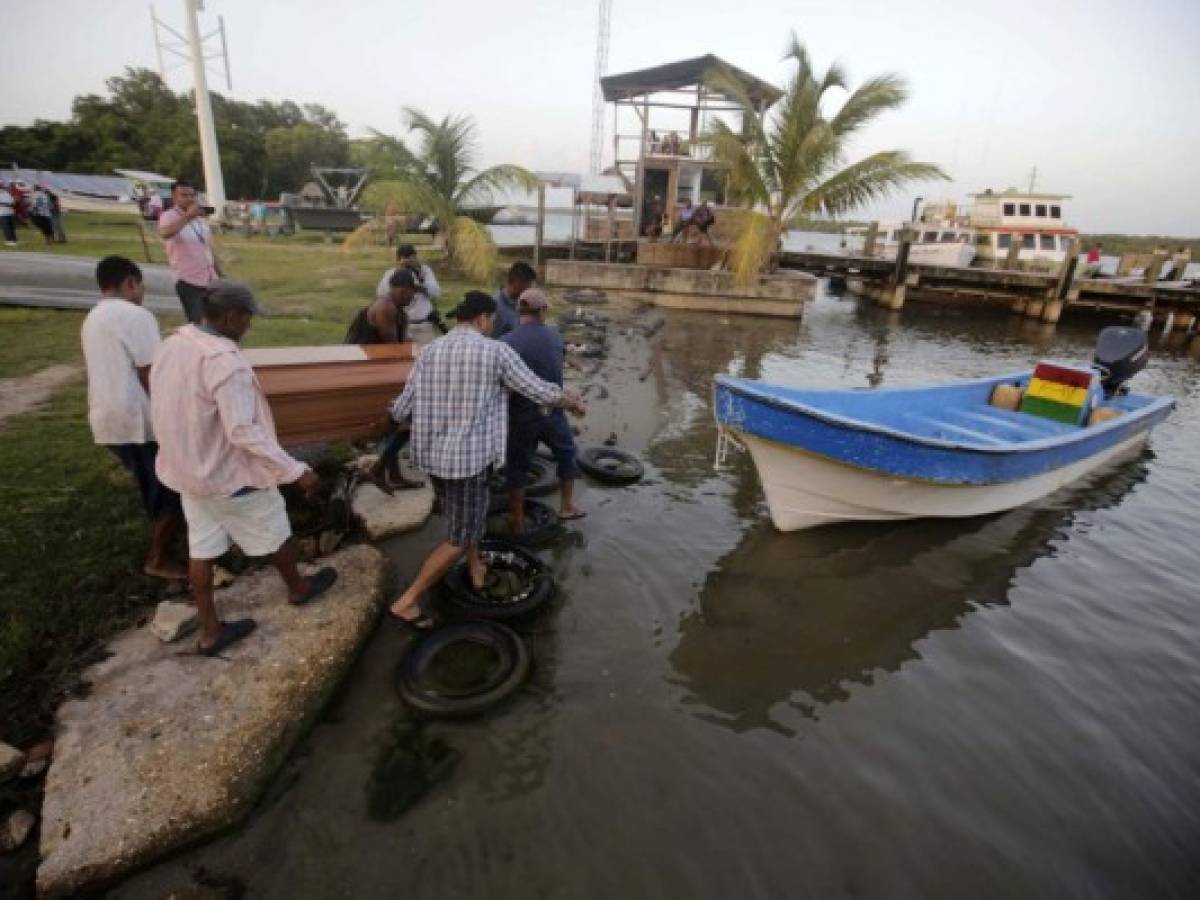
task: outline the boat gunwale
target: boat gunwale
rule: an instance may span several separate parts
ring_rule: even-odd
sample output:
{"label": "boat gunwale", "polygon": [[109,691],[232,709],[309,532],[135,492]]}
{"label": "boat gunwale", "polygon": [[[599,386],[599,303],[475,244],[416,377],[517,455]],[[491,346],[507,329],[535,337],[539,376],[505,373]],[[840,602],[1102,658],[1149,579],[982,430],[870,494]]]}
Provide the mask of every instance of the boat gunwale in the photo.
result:
{"label": "boat gunwale", "polygon": [[[913,444],[949,450],[1001,455],[1016,453],[1032,453],[1070,445],[1113,431],[1121,430],[1161,410],[1174,408],[1176,402],[1173,397],[1149,397],[1145,395],[1132,395],[1147,398],[1149,402],[1135,410],[1122,410],[1123,415],[1096,425],[1083,427],[1055,436],[1024,441],[990,445],[969,443],[915,434],[888,426],[827,411],[798,400],[781,397],[753,387],[757,382],[725,374],[717,374],[714,384],[784,411],[796,413],[842,428],[885,436]],[[1032,369],[1004,375],[926,386],[862,389],[827,389],[832,392],[852,393],[857,392],[905,394],[926,391],[934,388],[959,387],[1007,382],[1032,376]]]}

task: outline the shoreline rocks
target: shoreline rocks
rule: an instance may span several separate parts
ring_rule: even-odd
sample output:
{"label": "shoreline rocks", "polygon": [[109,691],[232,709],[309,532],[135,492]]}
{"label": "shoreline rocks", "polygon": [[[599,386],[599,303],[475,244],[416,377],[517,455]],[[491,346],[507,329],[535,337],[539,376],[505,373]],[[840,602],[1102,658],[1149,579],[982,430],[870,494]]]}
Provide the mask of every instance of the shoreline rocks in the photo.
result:
{"label": "shoreline rocks", "polygon": [[65,896],[115,880],[179,848],[220,832],[249,813],[281,762],[308,727],[374,627],[380,603],[384,560],[375,548],[357,544],[324,560],[340,572],[335,588],[309,606],[297,608],[287,605],[278,575],[270,568],[242,577],[216,596],[222,617],[254,616],[259,628],[220,658],[199,657],[190,647],[160,643],[149,627],[125,633],[110,644],[111,656],[83,673],[91,688],[87,696],[67,702],[58,711],[54,757],[46,777],[37,881],[39,897]]}

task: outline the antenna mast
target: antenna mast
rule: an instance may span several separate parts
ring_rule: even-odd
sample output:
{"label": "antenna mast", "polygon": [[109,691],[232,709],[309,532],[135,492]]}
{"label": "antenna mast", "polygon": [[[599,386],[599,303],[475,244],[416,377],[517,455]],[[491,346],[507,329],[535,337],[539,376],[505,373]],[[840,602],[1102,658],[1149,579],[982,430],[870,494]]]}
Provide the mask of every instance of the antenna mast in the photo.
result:
{"label": "antenna mast", "polygon": [[[173,68],[191,65],[193,76],[193,90],[208,200],[214,207],[218,217],[223,217],[226,198],[215,128],[207,82],[207,60],[220,58],[224,64],[224,79],[228,89],[232,90],[230,71],[223,18],[218,17],[218,28],[204,35],[200,34],[197,10],[203,8],[203,0],[184,0],[185,26],[186,35],[167,25],[158,18],[152,5],[150,9],[160,75],[165,80],[167,72],[162,52],[167,51],[180,60]],[[205,54],[204,44],[212,38],[219,38],[219,50]],[[168,40],[162,40],[161,32],[167,33]]]}
{"label": "antenna mast", "polygon": [[601,167],[602,150],[604,134],[604,103],[600,80],[607,73],[610,33],[612,0],[599,0],[599,9],[595,64],[595,77],[593,89],[592,129],[590,151],[590,170],[592,174],[599,174]]}

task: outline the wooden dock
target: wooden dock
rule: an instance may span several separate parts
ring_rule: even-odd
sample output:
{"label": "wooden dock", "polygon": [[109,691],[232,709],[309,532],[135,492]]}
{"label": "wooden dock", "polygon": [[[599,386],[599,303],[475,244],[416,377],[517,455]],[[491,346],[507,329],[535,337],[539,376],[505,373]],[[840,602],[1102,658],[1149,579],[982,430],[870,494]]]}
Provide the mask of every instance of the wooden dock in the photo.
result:
{"label": "wooden dock", "polygon": [[[1073,311],[1117,312],[1133,316],[1143,312],[1166,330],[1196,331],[1200,323],[1200,285],[1156,281],[1157,266],[1148,270],[1147,279],[1133,284],[1129,279],[1075,278],[1077,257],[1070,252],[1058,272],[1030,272],[1009,267],[998,269],[940,266],[908,262],[907,243],[901,243],[896,260],[834,253],[784,251],[780,256],[780,267],[824,277],[839,276],[853,284],[854,289],[890,309],[900,310],[908,300],[969,304],[1006,305],[1015,313],[1050,324],[1057,323],[1063,314]],[[534,258],[536,266],[551,259],[620,263],[632,263],[637,257],[637,240],[616,240],[612,241],[582,241],[501,247],[502,253]]]}
{"label": "wooden dock", "polygon": [[904,243],[895,260],[831,253],[785,252],[780,255],[780,266],[822,276],[842,276],[885,307],[900,310],[908,299],[968,303],[1006,304],[1015,312],[1053,325],[1068,310],[1100,310],[1135,314],[1144,309],[1167,329],[1195,330],[1200,312],[1200,286],[1168,282],[1119,280],[1100,278],[1074,278],[1076,258],[1071,253],[1058,272],[1039,273],[1012,269],[965,268],[909,263]]}

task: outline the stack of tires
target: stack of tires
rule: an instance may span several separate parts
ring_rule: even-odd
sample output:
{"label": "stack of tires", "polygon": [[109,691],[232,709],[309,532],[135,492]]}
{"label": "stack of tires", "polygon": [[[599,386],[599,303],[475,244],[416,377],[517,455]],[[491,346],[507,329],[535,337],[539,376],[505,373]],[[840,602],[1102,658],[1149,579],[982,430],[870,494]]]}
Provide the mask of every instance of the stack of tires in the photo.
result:
{"label": "stack of tires", "polygon": [[[441,606],[449,622],[430,631],[410,646],[396,673],[396,686],[401,697],[413,711],[430,718],[464,718],[481,714],[511,696],[527,681],[531,668],[531,653],[525,641],[511,626],[546,611],[557,593],[557,585],[544,563],[526,548],[507,541],[484,539],[479,546],[488,574],[482,589],[474,588],[464,559],[448,572],[441,586]],[[469,666],[471,655],[487,664]]]}

